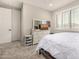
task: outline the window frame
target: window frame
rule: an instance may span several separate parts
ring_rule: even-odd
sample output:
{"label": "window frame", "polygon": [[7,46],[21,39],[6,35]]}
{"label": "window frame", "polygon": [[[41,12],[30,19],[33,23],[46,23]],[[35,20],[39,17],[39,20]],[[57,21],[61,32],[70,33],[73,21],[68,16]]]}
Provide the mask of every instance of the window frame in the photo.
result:
{"label": "window frame", "polygon": [[[57,21],[57,14],[60,14],[58,13],[60,12],[56,13],[55,18],[55,26],[56,24],[55,29],[60,30],[58,29],[63,30],[72,30],[74,28],[72,22],[73,21],[72,18],[72,11],[75,9],[79,8],[79,6],[75,6],[77,7],[70,8],[66,10],[64,10],[61,12],[62,16],[62,19],[61,24],[62,22],[61,28],[58,27],[57,24],[58,26]],[[64,29],[63,26],[63,13],[69,11],[70,12],[69,16],[70,14],[69,19],[69,29]]]}

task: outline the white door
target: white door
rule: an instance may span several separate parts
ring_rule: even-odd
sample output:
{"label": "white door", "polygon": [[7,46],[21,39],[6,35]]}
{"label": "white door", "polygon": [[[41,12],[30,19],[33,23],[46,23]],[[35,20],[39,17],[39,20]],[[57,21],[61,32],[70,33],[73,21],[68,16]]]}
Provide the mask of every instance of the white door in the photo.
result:
{"label": "white door", "polygon": [[11,42],[11,9],[1,8],[0,9],[0,44],[4,43]]}
{"label": "white door", "polygon": [[12,9],[12,41],[20,40],[20,10],[18,10]]}

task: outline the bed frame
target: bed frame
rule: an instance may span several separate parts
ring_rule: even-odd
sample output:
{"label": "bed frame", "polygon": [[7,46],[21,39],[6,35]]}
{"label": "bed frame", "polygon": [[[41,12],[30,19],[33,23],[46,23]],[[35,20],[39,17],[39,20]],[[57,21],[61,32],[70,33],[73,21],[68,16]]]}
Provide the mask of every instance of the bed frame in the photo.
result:
{"label": "bed frame", "polygon": [[41,55],[41,54],[47,59],[57,59],[55,57],[51,56],[51,54],[43,49],[42,47],[40,50],[39,48],[39,55]]}

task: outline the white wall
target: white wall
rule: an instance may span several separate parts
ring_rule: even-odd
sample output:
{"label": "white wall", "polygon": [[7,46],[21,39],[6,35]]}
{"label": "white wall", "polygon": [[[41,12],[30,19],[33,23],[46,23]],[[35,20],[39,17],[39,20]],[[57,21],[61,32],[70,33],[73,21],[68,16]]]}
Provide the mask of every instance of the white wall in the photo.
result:
{"label": "white wall", "polygon": [[57,13],[61,13],[61,12],[75,7],[79,6],[79,0],[76,1],[63,7],[53,11],[52,14],[52,23],[53,21],[52,26],[52,32],[58,31],[56,32],[64,31],[62,30],[55,30],[55,16]]}
{"label": "white wall", "polygon": [[25,34],[29,34],[31,32],[32,28],[32,20],[33,18],[37,18],[44,19],[51,20],[51,12],[45,10],[40,8],[29,5],[25,4],[23,4],[22,17],[22,22],[21,20],[22,24],[22,27],[21,25],[22,29],[21,28],[22,32],[22,40]]}

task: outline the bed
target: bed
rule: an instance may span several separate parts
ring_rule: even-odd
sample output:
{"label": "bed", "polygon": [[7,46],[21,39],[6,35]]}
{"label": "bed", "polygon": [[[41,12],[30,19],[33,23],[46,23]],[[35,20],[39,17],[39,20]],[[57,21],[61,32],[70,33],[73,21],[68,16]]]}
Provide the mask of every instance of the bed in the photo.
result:
{"label": "bed", "polygon": [[39,43],[36,49],[36,51],[40,52],[39,53],[39,54],[43,54],[47,59],[79,59],[79,33],[65,32],[61,33],[51,34],[47,35],[43,38],[42,39]]}

